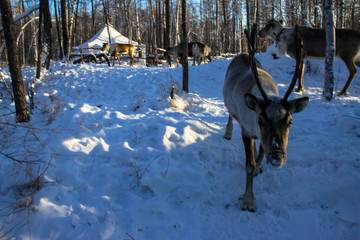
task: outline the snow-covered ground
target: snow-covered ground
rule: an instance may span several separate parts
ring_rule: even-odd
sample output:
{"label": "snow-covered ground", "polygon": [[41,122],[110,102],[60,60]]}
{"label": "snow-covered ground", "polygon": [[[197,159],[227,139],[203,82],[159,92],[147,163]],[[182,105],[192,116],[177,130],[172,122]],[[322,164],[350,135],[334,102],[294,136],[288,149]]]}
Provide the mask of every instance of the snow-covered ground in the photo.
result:
{"label": "snow-covered ground", "polygon": [[[279,170],[264,163],[263,172],[253,180],[257,207],[254,213],[239,210],[245,186],[245,157],[239,126],[235,125],[232,141],[223,139],[227,115],[222,98],[222,87],[226,71],[231,59],[214,59],[213,62],[199,66],[190,66],[189,94],[181,93],[182,68],[113,66],[88,64],[67,66],[59,62],[52,63],[50,72],[44,73],[44,78],[36,84],[35,108],[29,124],[15,124],[13,115],[7,114],[15,108],[7,99],[8,93],[2,88],[0,107],[0,185],[0,237],[11,239],[85,239],[157,240],[210,239],[216,240],[225,239],[360,239],[360,73],[355,78],[346,97],[337,97],[329,102],[322,98],[324,62],[313,60],[304,77],[305,91],[303,95],[309,96],[311,102],[304,111],[294,115],[289,137],[287,165]],[[268,52],[257,56],[263,66],[276,79],[281,95],[285,92],[293,74],[295,61],[286,57],[274,61]],[[346,66],[338,60],[335,66],[337,91],[341,90],[348,76]],[[23,68],[25,82],[31,82],[35,74],[35,68]],[[3,154],[16,159],[35,162],[31,165],[15,163]],[[176,101],[170,100],[170,91],[174,85],[176,92]],[[289,98],[300,96],[294,92]],[[31,185],[28,175],[33,175]],[[21,126],[5,125],[5,122]]]}

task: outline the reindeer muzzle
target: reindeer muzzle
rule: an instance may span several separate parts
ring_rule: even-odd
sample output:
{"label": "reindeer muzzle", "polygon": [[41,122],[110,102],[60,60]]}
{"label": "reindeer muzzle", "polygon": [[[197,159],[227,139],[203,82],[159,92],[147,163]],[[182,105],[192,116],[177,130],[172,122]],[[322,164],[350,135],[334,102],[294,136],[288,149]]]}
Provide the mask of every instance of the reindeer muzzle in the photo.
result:
{"label": "reindeer muzzle", "polygon": [[267,162],[271,164],[272,166],[280,168],[284,166],[286,162],[286,154],[283,150],[279,149],[273,149],[269,155],[267,157]]}

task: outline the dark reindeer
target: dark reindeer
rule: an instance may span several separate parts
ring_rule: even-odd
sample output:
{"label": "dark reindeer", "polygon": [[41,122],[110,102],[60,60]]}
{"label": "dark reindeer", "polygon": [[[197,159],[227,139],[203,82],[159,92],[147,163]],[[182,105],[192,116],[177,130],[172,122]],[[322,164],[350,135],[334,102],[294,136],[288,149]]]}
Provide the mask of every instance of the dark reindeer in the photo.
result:
{"label": "dark reindeer", "polygon": [[[264,70],[256,60],[254,56],[255,52],[254,46],[256,33],[256,25],[254,25],[251,35],[251,38],[247,32],[249,49],[249,55],[245,54],[241,54],[234,58],[228,67],[223,88],[224,103],[228,110],[229,116],[224,137],[231,140],[233,125],[233,117],[237,120],[241,128],[246,157],[246,187],[242,203],[242,210],[255,211],[255,199],[253,191],[253,176],[260,172],[261,162],[265,154],[268,163],[276,167],[281,167],[285,165],[287,157],[288,134],[292,123],[292,114],[302,111],[308,105],[309,97],[304,97],[292,100],[287,100],[294,87],[299,71],[299,65],[302,59],[301,48],[301,44],[299,44],[296,63],[296,69],[290,85],[283,98],[279,97],[277,85],[269,73]],[[257,154],[255,143],[255,139],[260,139],[260,146]]]}
{"label": "dark reindeer", "polygon": [[193,66],[197,62],[198,65],[201,65],[201,63],[203,60],[205,64],[206,58],[208,58],[211,63],[212,60],[210,55],[211,51],[211,48],[205,44],[203,43],[197,42],[193,42],[189,44],[189,49],[191,45],[192,54],[194,58],[194,61]]}
{"label": "dark reindeer", "polygon": [[[188,56],[190,57],[194,57],[193,64],[194,65],[198,64],[199,66],[203,60],[205,64],[206,58],[211,62],[212,60],[210,55],[211,53],[211,48],[205,44],[200,42],[190,42],[192,43],[188,43]],[[182,63],[183,59],[183,48],[182,44],[179,44],[179,45],[171,47],[167,49],[165,54],[169,59],[168,58],[170,67],[171,65],[170,57],[172,57],[173,61],[176,63],[176,67],[180,66],[179,65],[179,57],[180,59],[180,63]]]}
{"label": "dark reindeer", "polygon": [[134,60],[134,54],[135,46],[131,44],[112,43],[112,44],[107,43],[103,43],[103,47],[102,47],[101,51],[105,52],[109,52],[109,54],[114,55],[114,59],[113,65],[114,67],[116,58],[118,59],[119,63],[120,66],[121,64],[119,54],[129,54],[130,56],[130,66],[133,66]]}
{"label": "dark reindeer", "polygon": [[[355,64],[360,68],[360,32],[348,29],[336,29],[336,40],[335,38],[336,46],[336,51],[335,53],[336,57],[341,59],[347,66],[349,73],[348,79],[345,85],[338,95],[346,95],[350,85],[357,72]],[[296,46],[293,40],[294,28],[283,28],[281,22],[274,20],[269,20],[267,24],[259,33],[259,37],[269,37],[275,41],[277,45],[278,53],[274,58],[282,57],[286,52],[293,58],[295,58],[295,50]],[[303,39],[303,52],[304,58],[317,59],[325,59],[326,43],[326,35],[324,29],[316,29],[303,26],[299,26],[297,35]],[[303,91],[303,80],[304,64],[301,64],[301,70],[300,72],[297,91]]]}

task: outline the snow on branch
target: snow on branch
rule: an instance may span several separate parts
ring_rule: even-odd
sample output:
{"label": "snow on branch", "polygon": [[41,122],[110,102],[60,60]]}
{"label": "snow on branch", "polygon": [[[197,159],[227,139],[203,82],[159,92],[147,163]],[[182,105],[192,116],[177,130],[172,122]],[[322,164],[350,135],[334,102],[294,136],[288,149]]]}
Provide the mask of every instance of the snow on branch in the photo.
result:
{"label": "snow on branch", "polygon": [[[19,15],[14,18],[14,22],[16,22],[31,14],[34,11],[39,9],[40,5],[35,5],[31,7],[26,10],[26,11]],[[3,30],[3,28],[1,25],[0,27],[0,32],[4,31]]]}

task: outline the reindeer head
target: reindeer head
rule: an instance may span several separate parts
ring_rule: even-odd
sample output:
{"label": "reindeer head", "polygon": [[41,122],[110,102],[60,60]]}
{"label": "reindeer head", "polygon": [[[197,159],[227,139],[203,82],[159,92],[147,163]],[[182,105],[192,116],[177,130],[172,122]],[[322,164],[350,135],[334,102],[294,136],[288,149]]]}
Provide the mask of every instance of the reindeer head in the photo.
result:
{"label": "reindeer head", "polygon": [[263,29],[259,31],[259,35],[261,38],[268,37],[272,38],[275,41],[277,41],[277,39],[283,28],[282,25],[282,21],[277,21],[274,19],[270,20],[268,20],[267,24]]}
{"label": "reindeer head", "polygon": [[246,32],[249,44],[249,60],[254,78],[255,78],[258,88],[263,98],[263,99],[257,97],[249,93],[245,95],[245,102],[248,108],[256,112],[258,124],[260,131],[261,144],[264,150],[267,161],[271,163],[273,166],[280,167],[284,166],[287,158],[286,156],[289,130],[292,123],[292,114],[304,110],[308,103],[309,99],[308,97],[304,97],[288,101],[288,98],[294,87],[300,70],[299,69],[302,58],[302,43],[295,35],[295,40],[298,44],[297,50],[296,67],[295,72],[290,85],[283,98],[277,97],[273,97],[269,98],[262,87],[257,70],[255,57],[254,56],[255,52],[256,24],[253,28],[251,36]]}
{"label": "reindeer head", "polygon": [[101,49],[102,52],[107,52],[110,48],[110,44],[108,43],[103,43],[103,45]]}
{"label": "reindeer head", "polygon": [[257,119],[260,131],[261,144],[265,152],[265,155],[268,162],[277,167],[281,167],[285,165],[287,157],[286,156],[288,140],[288,136],[292,122],[292,114],[302,111],[307,106],[309,99],[305,97],[289,101],[277,98],[265,100],[256,97],[251,94],[247,94],[245,97],[247,107],[257,113]]}

